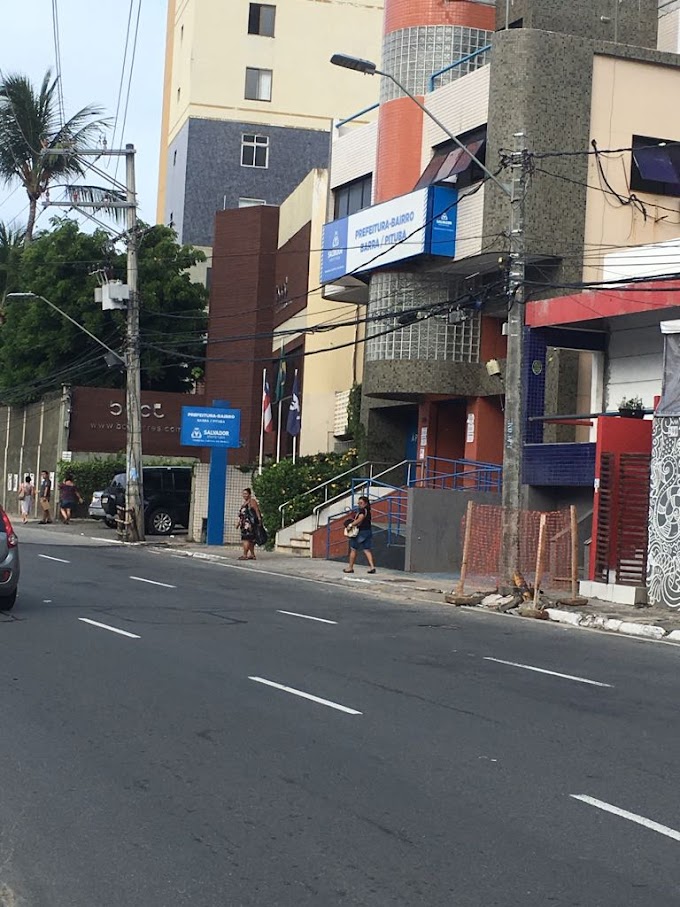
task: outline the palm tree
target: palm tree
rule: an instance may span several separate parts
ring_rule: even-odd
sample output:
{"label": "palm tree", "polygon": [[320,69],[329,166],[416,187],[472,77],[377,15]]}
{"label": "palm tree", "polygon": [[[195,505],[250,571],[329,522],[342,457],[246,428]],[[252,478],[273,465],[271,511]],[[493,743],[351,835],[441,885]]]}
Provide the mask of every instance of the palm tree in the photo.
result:
{"label": "palm tree", "polygon": [[[83,175],[85,167],[79,152],[93,143],[107,123],[101,116],[101,108],[89,105],[80,110],[65,122],[61,122],[57,88],[58,80],[52,78],[52,72],[48,70],[37,93],[27,77],[19,74],[0,75],[0,181],[7,183],[18,181],[24,186],[29,200],[29,210],[25,233],[25,244],[32,240],[38,201],[59,176],[67,179]],[[69,147],[73,153],[48,155],[45,150]]]}

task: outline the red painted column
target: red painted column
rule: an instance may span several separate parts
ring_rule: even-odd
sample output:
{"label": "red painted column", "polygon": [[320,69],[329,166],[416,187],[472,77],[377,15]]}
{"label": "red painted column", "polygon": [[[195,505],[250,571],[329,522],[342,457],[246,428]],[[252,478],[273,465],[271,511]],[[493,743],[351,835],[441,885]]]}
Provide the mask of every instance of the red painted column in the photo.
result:
{"label": "red painted column", "polygon": [[[416,86],[414,82],[418,77],[417,68],[408,55],[410,29],[443,26],[476,28],[492,31],[495,27],[495,7],[472,0],[463,0],[453,3],[448,0],[385,0],[383,67],[392,73],[423,101],[423,85]],[[422,120],[423,114],[409,98],[398,97],[382,102],[380,106],[374,201],[378,203],[412,191],[421,173]],[[423,59],[424,70],[428,78],[433,67],[428,71],[428,59]],[[403,48],[403,59],[400,59],[399,48]],[[399,63],[409,64],[405,71]]]}

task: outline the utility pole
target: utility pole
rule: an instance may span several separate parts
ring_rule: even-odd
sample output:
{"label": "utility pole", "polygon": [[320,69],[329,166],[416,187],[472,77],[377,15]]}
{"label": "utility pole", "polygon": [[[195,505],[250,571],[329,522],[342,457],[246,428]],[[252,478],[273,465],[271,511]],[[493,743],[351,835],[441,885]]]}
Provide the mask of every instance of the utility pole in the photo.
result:
{"label": "utility pole", "polygon": [[510,157],[510,167],[512,176],[510,196],[510,251],[508,283],[507,351],[505,382],[505,407],[501,542],[502,549],[501,581],[511,584],[515,573],[519,568],[519,551],[520,533],[519,520],[522,502],[523,444],[523,368],[525,281],[526,266],[524,221],[528,155],[524,146],[525,134],[520,132],[514,135],[515,147]]}
{"label": "utility pole", "polygon": [[[72,189],[73,200],[64,202],[50,202],[51,206],[81,209],[124,209],[126,213],[127,255],[127,281],[129,292],[127,307],[127,322],[125,360],[126,372],[126,418],[127,426],[126,449],[126,490],[125,537],[127,541],[144,541],[144,533],[141,410],[141,383],[138,282],[138,232],[134,145],[126,144],[125,149],[85,149],[77,151],[79,157],[91,157],[124,156],[126,160],[125,200],[122,201],[121,184],[114,180],[114,189],[112,193],[105,190],[94,190],[102,195],[99,200],[87,197],[93,191],[82,192],[81,198],[77,186]],[[68,156],[74,154],[68,147],[45,150],[43,154]]]}
{"label": "utility pole", "polygon": [[141,383],[137,246],[138,242],[135,164],[135,147],[127,143],[125,148],[126,164],[127,235],[127,281],[129,289],[129,299],[127,308],[126,359],[126,405],[127,427],[126,461],[127,465],[126,488],[126,537],[128,541],[144,541],[144,529],[141,397]]}

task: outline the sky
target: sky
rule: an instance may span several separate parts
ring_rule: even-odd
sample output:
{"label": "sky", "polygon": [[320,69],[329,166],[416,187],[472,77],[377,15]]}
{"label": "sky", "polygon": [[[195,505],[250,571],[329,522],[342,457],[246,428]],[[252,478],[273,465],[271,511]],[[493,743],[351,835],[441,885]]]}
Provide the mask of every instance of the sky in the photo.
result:
{"label": "sky", "polygon": [[[59,26],[64,103],[67,117],[89,103],[101,106],[113,122],[118,99],[130,9],[132,3],[131,31],[116,145],[135,144],[137,151],[137,184],[140,218],[155,224],[167,0],[56,0]],[[53,27],[53,0],[31,0],[25,3],[3,3],[0,69],[3,73],[17,72],[27,75],[38,86],[48,68],[56,69]],[[0,220],[17,227],[25,224],[27,205],[24,190],[0,185]],[[121,136],[122,119],[137,12],[141,3],[141,10],[126,126]],[[52,214],[63,214],[65,209],[49,208],[41,213],[38,226],[47,226]],[[124,164],[121,160],[117,179],[124,178]],[[112,134],[109,130],[108,143],[112,148]],[[94,177],[87,180],[95,185]]]}

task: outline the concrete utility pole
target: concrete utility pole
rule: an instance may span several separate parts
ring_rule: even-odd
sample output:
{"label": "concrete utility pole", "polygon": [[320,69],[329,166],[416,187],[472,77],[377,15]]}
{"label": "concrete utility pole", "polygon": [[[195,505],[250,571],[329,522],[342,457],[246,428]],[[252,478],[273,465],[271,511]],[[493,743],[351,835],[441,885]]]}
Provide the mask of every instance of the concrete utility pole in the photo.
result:
{"label": "concrete utility pole", "polygon": [[502,498],[502,561],[501,578],[511,584],[515,573],[519,567],[519,515],[522,508],[523,436],[523,345],[524,335],[525,273],[526,269],[524,219],[527,169],[527,153],[524,147],[525,134],[518,133],[514,136],[515,148],[510,158],[512,175],[510,198],[511,215],[510,232],[510,254],[508,280],[507,354],[506,362],[503,477]]}
{"label": "concrete utility pole", "polygon": [[129,298],[127,310],[126,379],[126,405],[127,427],[126,461],[127,465],[126,488],[126,537],[128,541],[144,541],[144,523],[142,453],[141,378],[139,320],[138,271],[137,247],[138,243],[135,167],[135,150],[133,145],[127,144],[125,149],[126,160],[127,230],[127,281],[129,289]]}
{"label": "concrete utility pole", "polygon": [[[127,427],[126,450],[126,496],[125,537],[127,541],[144,541],[144,526],[141,419],[141,378],[139,322],[138,271],[137,253],[138,249],[138,232],[135,169],[135,147],[128,143],[124,149],[84,149],[78,151],[78,157],[126,157],[126,181],[124,202],[117,181],[112,194],[102,189],[100,201],[87,199],[92,190],[83,191],[82,196],[66,202],[51,202],[51,206],[81,209],[124,209],[126,213],[127,253],[127,279],[129,291],[125,356],[126,376],[126,417]],[[73,151],[68,148],[56,148],[42,153],[52,155],[72,155]],[[75,196],[79,196],[78,187],[73,187],[72,191]]]}

